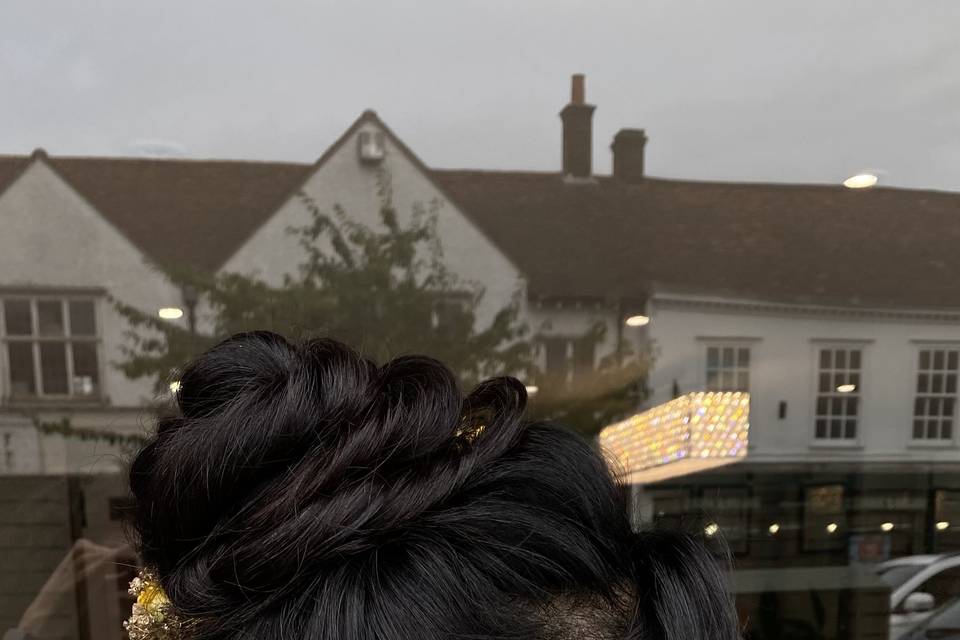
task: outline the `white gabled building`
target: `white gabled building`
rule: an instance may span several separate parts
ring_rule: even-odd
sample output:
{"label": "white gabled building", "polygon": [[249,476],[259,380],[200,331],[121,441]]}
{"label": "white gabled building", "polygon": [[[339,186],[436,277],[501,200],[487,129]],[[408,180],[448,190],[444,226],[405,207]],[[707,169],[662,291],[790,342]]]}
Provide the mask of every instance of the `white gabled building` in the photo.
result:
{"label": "white gabled building", "polygon": [[178,305],[181,294],[146,264],[144,251],[65,177],[43,151],[38,151],[28,158],[7,160],[8,182],[0,195],[0,329],[4,346],[0,354],[0,435],[4,449],[0,457],[0,473],[18,474],[88,472],[117,469],[116,448],[96,448],[104,442],[40,434],[34,420],[55,423],[67,416],[75,428],[131,433],[140,432],[139,420],[152,395],[147,386],[131,381],[108,363],[120,359],[126,323],[106,301],[111,295],[143,308]]}
{"label": "white gabled building", "polygon": [[[525,290],[522,273],[451,200],[426,167],[372,111],[367,111],[312,165],[240,162],[99,158],[52,158],[40,149],[29,157],[0,157],[0,338],[4,342],[0,371],[0,422],[7,454],[0,458],[0,474],[63,473],[115,470],[122,466],[122,448],[92,436],[87,440],[37,432],[36,422],[57,426],[65,417],[73,429],[134,435],[143,433],[157,399],[150,380],[128,380],[112,363],[121,359],[128,327],[114,309],[113,300],[126,302],[152,314],[169,307],[188,311],[173,321],[187,327],[190,313],[182,293],[170,285],[154,265],[188,265],[207,270],[256,274],[275,284],[298,267],[303,256],[288,229],[310,221],[301,193],[329,211],[338,205],[355,218],[376,225],[385,176],[399,216],[411,216],[415,207],[436,208],[446,263],[462,281],[480,284],[485,291],[476,321],[483,324]],[[202,328],[204,321],[201,308],[196,319]]]}
{"label": "white gabled building", "polygon": [[227,272],[257,274],[278,285],[285,274],[294,274],[302,261],[302,251],[288,230],[309,224],[310,215],[303,201],[305,195],[323,210],[330,212],[340,206],[350,217],[374,228],[380,225],[379,214],[385,190],[389,190],[389,200],[403,223],[418,208],[437,211],[438,234],[441,239],[446,264],[462,281],[480,283],[485,289],[477,319],[481,325],[489,323],[497,311],[510,303],[514,296],[523,293],[523,275],[515,264],[490,241],[481,228],[452,201],[432,173],[373,111],[363,113],[305,174],[300,183],[276,210],[268,212],[259,227],[242,242],[220,268]]}

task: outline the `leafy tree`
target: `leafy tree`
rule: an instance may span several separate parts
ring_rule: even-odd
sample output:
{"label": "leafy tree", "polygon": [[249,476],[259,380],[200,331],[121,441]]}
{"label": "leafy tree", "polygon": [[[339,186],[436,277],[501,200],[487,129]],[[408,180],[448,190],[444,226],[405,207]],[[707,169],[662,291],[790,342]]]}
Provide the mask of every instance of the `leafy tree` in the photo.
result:
{"label": "leafy tree", "polygon": [[[292,337],[319,335],[335,337],[351,345],[378,363],[403,353],[423,353],[440,359],[458,373],[465,387],[492,375],[514,374],[529,380],[537,379],[534,342],[519,316],[520,296],[498,311],[489,325],[477,328],[475,318],[485,292],[480,285],[460,279],[446,267],[437,227],[439,205],[415,206],[407,223],[401,222],[392,204],[389,180],[381,175],[378,188],[381,203],[377,225],[371,227],[351,217],[340,205],[327,212],[302,192],[299,197],[310,214],[309,224],[288,229],[304,255],[296,273],[287,275],[278,287],[255,275],[204,272],[180,266],[161,267],[170,280],[203,302],[204,312],[197,331],[191,331],[117,300],[113,303],[129,324],[122,360],[116,364],[128,378],[153,378],[160,393],[175,379],[182,364],[233,333],[265,328]],[[541,388],[531,407],[537,417],[556,416],[589,433],[605,425],[611,415],[628,412],[637,402],[636,390],[646,368],[641,358],[626,365],[608,359],[595,374],[572,389],[564,384]],[[602,339],[602,332],[593,331],[589,339]]]}
{"label": "leafy tree", "polygon": [[[541,372],[538,377],[538,390],[532,401],[532,409],[535,416],[556,419],[586,434],[594,434],[607,425],[634,413],[648,394],[647,385],[647,374],[653,362],[653,352],[647,348],[635,351],[625,344],[616,351],[601,358],[596,369],[578,376],[570,382]],[[578,339],[597,345],[604,341],[607,326],[598,322]]]}

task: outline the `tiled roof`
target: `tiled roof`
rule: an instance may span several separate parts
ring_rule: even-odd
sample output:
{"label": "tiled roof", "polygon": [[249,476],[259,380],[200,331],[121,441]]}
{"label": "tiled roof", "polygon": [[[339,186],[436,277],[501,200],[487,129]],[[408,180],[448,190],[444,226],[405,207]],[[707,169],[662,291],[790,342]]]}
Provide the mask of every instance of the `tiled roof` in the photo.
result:
{"label": "tiled roof", "polygon": [[533,296],[600,296],[642,298],[654,288],[792,302],[869,307],[960,307],[960,194],[887,188],[853,190],[831,186],[713,183],[651,179],[632,186],[604,176],[591,183],[568,183],[559,174],[467,171],[432,171],[435,180],[526,273]]}
{"label": "tiled roof", "polygon": [[311,165],[278,163],[107,158],[49,158],[51,166],[106,217],[149,256],[163,264],[189,264],[206,269],[218,269],[300,185]]}
{"label": "tiled roof", "polygon": [[[430,170],[415,162],[528,277],[531,296],[545,298],[620,298],[641,300],[655,290],[680,290],[703,294],[744,296],[767,300],[866,307],[960,308],[960,193],[883,188],[854,191],[831,186],[713,183],[651,179],[632,186],[605,176],[587,183],[570,183],[557,173]],[[45,160],[150,257],[162,263],[187,263],[207,269],[218,269],[302,183],[315,165],[253,162],[53,157]],[[0,156],[0,193],[22,170],[30,158]]]}
{"label": "tiled roof", "polygon": [[0,155],[0,195],[4,192],[7,186],[16,180],[29,163],[30,158],[26,156],[22,156]]}

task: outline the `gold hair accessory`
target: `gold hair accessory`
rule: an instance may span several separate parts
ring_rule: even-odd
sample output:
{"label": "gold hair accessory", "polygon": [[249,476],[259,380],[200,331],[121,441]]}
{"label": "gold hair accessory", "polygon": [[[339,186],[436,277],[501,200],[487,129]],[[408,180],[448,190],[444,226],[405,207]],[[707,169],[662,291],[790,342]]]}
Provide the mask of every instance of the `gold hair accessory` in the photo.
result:
{"label": "gold hair accessory", "polygon": [[465,423],[455,432],[455,440],[460,443],[473,444],[486,428],[486,425],[482,423],[472,425]]}
{"label": "gold hair accessory", "polygon": [[123,625],[131,640],[183,640],[184,625],[173,612],[171,604],[155,576],[150,570],[145,568],[132,580],[128,591],[130,595],[136,597],[131,615]]}

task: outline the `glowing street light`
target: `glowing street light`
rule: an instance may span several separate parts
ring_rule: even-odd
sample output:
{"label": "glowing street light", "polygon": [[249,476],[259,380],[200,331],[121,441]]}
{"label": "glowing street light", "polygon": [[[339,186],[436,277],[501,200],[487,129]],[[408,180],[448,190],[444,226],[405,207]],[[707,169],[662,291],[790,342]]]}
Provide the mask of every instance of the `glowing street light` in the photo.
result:
{"label": "glowing street light", "polygon": [[629,317],[625,321],[625,325],[632,327],[640,327],[648,325],[650,322],[650,317],[643,315],[634,315]]}
{"label": "glowing street light", "polygon": [[159,317],[163,319],[172,320],[178,319],[182,317],[184,313],[182,309],[177,307],[166,307],[158,309],[158,313]]}
{"label": "glowing street light", "polygon": [[860,189],[874,187],[877,183],[879,178],[875,175],[870,173],[862,173],[851,176],[843,181],[844,186],[851,189]]}

